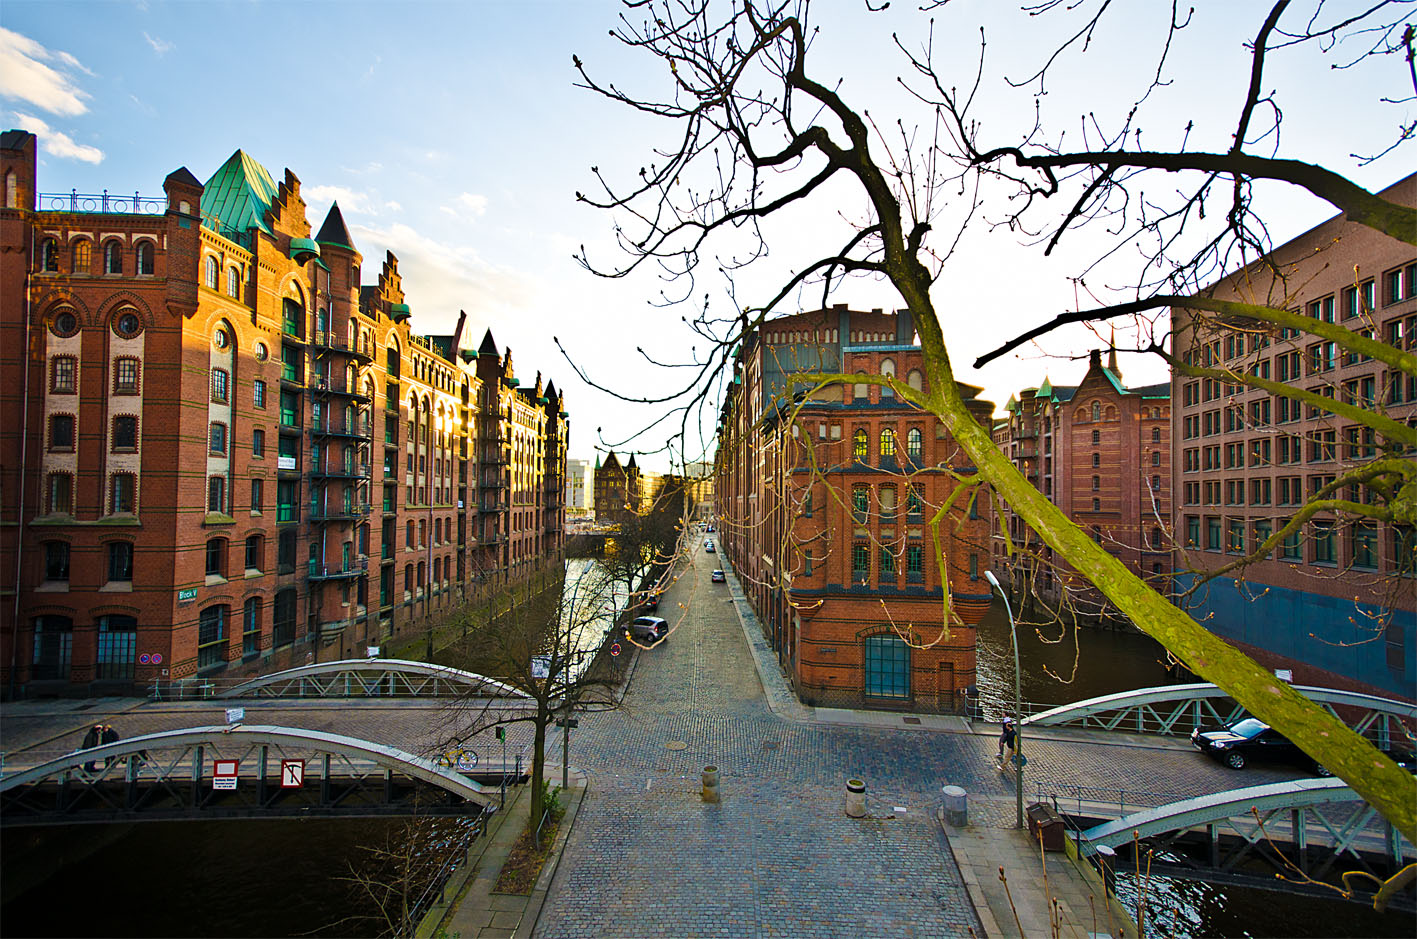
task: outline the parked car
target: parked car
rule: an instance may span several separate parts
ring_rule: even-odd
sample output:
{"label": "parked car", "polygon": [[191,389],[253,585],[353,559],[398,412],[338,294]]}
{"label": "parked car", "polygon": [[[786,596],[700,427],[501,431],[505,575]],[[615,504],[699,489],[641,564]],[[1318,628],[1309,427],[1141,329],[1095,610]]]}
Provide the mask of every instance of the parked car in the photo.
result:
{"label": "parked car", "polygon": [[634,619],[627,630],[630,638],[637,642],[653,645],[666,637],[668,632],[668,625],[666,620],[660,617],[642,616]]}
{"label": "parked car", "polygon": [[661,594],[657,591],[647,591],[639,596],[639,605],[642,609],[652,612],[657,611]]}
{"label": "parked car", "polygon": [[716,548],[714,543],[711,539],[704,542],[704,550],[708,553],[716,553]]}
{"label": "parked car", "polygon": [[711,574],[711,583],[726,583],[726,572],[720,569],[714,569]]}
{"label": "parked car", "polygon": [[1210,729],[1196,728],[1191,735],[1192,744],[1203,753],[1236,770],[1243,769],[1250,761],[1285,762],[1305,766],[1316,771],[1320,769],[1315,761],[1284,736],[1256,718],[1246,718],[1223,728]]}

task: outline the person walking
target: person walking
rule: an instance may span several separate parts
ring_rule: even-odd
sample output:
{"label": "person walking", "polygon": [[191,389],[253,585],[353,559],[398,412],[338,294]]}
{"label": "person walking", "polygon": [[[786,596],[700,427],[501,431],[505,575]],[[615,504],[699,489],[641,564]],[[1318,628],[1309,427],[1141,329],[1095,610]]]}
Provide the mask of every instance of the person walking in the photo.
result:
{"label": "person walking", "polygon": [[1001,732],[999,739],[997,762],[998,766],[1001,770],[1014,759],[1016,744],[1016,730],[1014,724],[1014,719],[1010,716],[1004,716]]}
{"label": "person walking", "polygon": [[[115,743],[119,741],[120,737],[117,731],[110,725],[103,725],[101,732],[101,742],[104,744]],[[105,758],[105,767],[111,765],[115,758],[110,756]]]}
{"label": "person walking", "polygon": [[[83,739],[80,748],[82,750],[88,750],[97,747],[103,742],[102,738],[104,727],[100,724],[95,724],[88,730]],[[84,764],[84,769],[89,772],[96,772],[96,761],[92,760]]]}

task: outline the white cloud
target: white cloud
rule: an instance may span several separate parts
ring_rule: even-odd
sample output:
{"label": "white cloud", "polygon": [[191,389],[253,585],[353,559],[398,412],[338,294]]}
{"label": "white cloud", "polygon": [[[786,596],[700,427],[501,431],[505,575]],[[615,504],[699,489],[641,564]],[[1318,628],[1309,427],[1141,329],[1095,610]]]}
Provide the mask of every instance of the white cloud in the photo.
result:
{"label": "white cloud", "polygon": [[59,159],[71,159],[96,165],[102,162],[104,154],[99,148],[89,145],[77,143],[69,135],[53,129],[43,120],[33,116],[15,112],[15,117],[18,127],[35,134],[39,139],[39,146],[46,153]]}
{"label": "white cloud", "polygon": [[399,202],[391,200],[384,203],[384,208],[391,212],[402,212],[403,208]]}
{"label": "white cloud", "polygon": [[346,187],[334,185],[302,186],[302,195],[307,203],[338,202],[343,211],[367,214],[377,214],[377,209],[367,194]]}
{"label": "white cloud", "polygon": [[174,44],[164,40],[159,37],[155,37],[144,31],[142,35],[147,42],[159,57],[164,55],[175,48]]}
{"label": "white cloud", "polygon": [[440,207],[441,212],[455,218],[473,218],[485,215],[489,201],[485,195],[463,192],[453,200],[453,205]]}
{"label": "white cloud", "polygon": [[[72,56],[64,52],[49,50],[39,43],[18,33],[0,27],[0,95],[24,101],[51,113],[70,116],[86,113],[88,93],[78,86],[70,72],[76,71],[93,75]],[[53,67],[46,62],[57,62],[60,68]]]}

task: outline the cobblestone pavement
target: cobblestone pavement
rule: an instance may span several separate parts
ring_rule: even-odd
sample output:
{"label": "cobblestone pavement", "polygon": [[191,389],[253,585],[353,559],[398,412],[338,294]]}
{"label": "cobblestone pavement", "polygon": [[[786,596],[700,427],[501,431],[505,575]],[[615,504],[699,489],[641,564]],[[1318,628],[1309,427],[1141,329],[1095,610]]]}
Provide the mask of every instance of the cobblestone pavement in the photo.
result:
{"label": "cobblestone pavement", "polygon": [[[974,824],[1012,826],[1014,789],[992,766],[996,742],[991,734],[941,733],[873,726],[847,727],[782,719],[769,709],[727,587],[708,583],[716,558],[699,554],[660,608],[674,626],[667,641],[641,654],[622,710],[584,717],[571,739],[571,763],[587,771],[591,785],[535,933],[546,939],[592,936],[952,936],[980,928],[934,813],[942,784],[963,785],[970,793]],[[1139,749],[1120,740],[1096,743],[1038,738],[1027,741],[1030,779],[1053,784],[1184,796],[1234,787],[1238,776],[1175,744]],[[868,785],[868,819],[844,816],[844,782],[855,776]],[[700,771],[708,764],[720,768],[722,803],[708,806],[700,800]],[[1292,773],[1246,772],[1244,783],[1257,784]]]}

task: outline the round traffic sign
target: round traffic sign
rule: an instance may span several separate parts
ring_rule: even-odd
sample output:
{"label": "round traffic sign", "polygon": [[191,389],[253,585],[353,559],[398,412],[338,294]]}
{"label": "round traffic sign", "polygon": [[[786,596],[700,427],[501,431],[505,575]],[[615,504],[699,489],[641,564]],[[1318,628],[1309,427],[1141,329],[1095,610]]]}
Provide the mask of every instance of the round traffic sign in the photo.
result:
{"label": "round traffic sign", "polygon": [[613,656],[619,656],[621,653],[621,645],[617,642],[611,645],[610,654]]}

